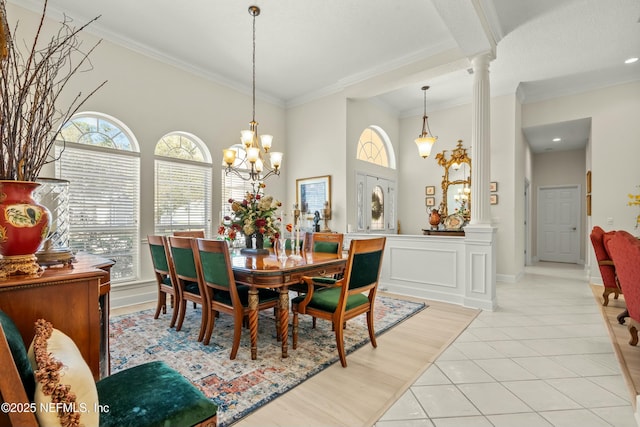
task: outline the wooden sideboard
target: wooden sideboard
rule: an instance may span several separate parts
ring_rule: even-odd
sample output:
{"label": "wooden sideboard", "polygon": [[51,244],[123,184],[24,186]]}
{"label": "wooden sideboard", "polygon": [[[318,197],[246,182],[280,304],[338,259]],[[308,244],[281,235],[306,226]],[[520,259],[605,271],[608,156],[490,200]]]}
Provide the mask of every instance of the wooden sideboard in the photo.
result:
{"label": "wooden sideboard", "polygon": [[72,266],[48,267],[39,277],[13,276],[0,281],[0,309],[12,318],[20,331],[26,346],[30,345],[34,335],[34,323],[38,318],[43,318],[52,323],[54,328],[58,329],[73,339],[90,368],[96,380],[109,374],[109,310],[110,270],[115,262],[98,256],[79,254]]}

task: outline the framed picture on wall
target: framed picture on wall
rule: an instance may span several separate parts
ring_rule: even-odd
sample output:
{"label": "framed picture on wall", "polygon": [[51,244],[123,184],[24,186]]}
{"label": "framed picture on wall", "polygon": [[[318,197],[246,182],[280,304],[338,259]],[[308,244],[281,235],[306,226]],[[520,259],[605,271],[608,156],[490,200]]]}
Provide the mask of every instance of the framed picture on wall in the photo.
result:
{"label": "framed picture on wall", "polygon": [[497,205],[498,203],[498,195],[496,194],[491,194],[490,197],[490,204],[493,205]]}
{"label": "framed picture on wall", "polygon": [[591,193],[591,171],[587,171],[586,178],[586,193],[589,194]]}
{"label": "framed picture on wall", "polygon": [[427,207],[431,207],[435,206],[435,197],[427,197],[426,196],[425,201]]}
{"label": "framed picture on wall", "polygon": [[425,189],[425,193],[427,196],[431,196],[435,195],[435,186],[426,186]]}
{"label": "framed picture on wall", "polygon": [[497,192],[498,190],[498,183],[496,182],[490,182],[490,192]]}
{"label": "framed picture on wall", "polygon": [[591,196],[589,193],[586,197],[586,210],[587,216],[591,216]]}
{"label": "framed picture on wall", "polygon": [[306,213],[308,212],[312,214],[316,211],[322,213],[326,202],[328,202],[328,206],[331,207],[331,175],[327,175],[323,176],[299,179],[296,180],[297,193],[296,194],[296,202],[301,212]]}

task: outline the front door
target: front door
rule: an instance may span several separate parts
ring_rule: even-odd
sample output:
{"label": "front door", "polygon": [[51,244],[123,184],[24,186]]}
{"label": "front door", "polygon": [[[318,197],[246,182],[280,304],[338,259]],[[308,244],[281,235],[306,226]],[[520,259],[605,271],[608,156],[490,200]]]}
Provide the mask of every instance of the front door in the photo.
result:
{"label": "front door", "polygon": [[547,261],[573,263],[579,263],[579,247],[580,237],[579,233],[580,215],[579,186],[564,186],[562,187],[541,187],[538,191],[538,203],[537,216],[538,230],[537,235],[538,257],[539,261]]}

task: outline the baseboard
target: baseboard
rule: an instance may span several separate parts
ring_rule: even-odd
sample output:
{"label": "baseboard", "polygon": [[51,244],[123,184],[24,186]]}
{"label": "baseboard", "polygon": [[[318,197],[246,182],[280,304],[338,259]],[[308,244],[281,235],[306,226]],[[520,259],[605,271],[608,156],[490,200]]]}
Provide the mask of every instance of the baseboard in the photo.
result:
{"label": "baseboard", "polygon": [[149,302],[156,301],[157,297],[157,286],[155,282],[138,282],[134,283],[129,283],[121,285],[116,285],[112,286],[110,294],[110,304],[111,308],[119,308]]}

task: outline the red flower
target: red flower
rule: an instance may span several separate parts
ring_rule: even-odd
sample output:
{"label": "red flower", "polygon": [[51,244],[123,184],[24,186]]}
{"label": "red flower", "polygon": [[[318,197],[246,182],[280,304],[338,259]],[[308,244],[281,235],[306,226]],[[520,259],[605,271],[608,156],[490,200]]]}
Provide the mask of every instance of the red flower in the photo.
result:
{"label": "red flower", "polygon": [[291,223],[287,224],[286,225],[286,229],[288,232],[292,232],[293,227]]}
{"label": "red flower", "polygon": [[266,226],[266,220],[263,218],[259,218],[255,220],[255,223],[256,227],[260,228],[264,228],[262,227]]}
{"label": "red flower", "polygon": [[218,227],[218,234],[220,235],[224,235],[226,230],[226,227],[223,225],[222,225]]}

